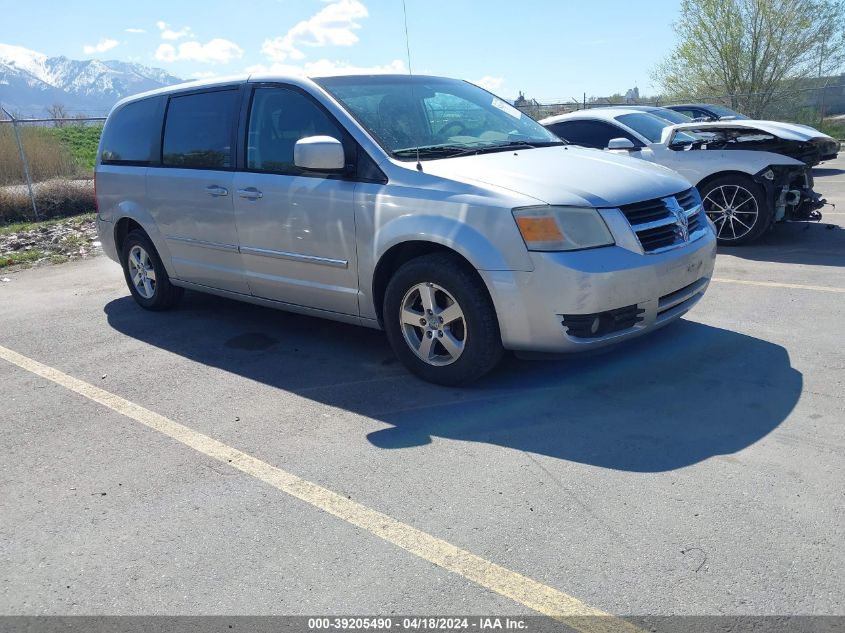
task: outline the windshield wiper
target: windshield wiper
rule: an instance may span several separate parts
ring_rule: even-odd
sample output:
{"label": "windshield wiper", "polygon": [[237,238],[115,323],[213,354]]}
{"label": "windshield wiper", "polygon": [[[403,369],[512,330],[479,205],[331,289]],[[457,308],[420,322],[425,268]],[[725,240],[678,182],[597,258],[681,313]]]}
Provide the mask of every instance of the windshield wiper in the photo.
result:
{"label": "windshield wiper", "polygon": [[533,149],[541,147],[547,147],[565,145],[566,143],[562,141],[539,141],[535,142],[523,141],[511,141],[503,143],[486,144],[479,146],[467,148],[453,156],[474,155],[488,152],[503,151],[515,148],[520,148]]}
{"label": "windshield wiper", "polygon": [[402,157],[415,157],[418,152],[420,157],[438,157],[454,155],[465,151],[466,145],[442,144],[438,145],[433,145],[414,147],[410,147],[398,149],[392,152],[395,156]]}
{"label": "windshield wiper", "polygon": [[403,148],[392,151],[396,157],[415,157],[418,151],[420,157],[430,158],[451,157],[480,154],[488,152],[503,151],[514,148],[522,148],[531,149],[542,147],[565,145],[564,141],[540,141],[536,142],[524,141],[511,141],[502,143],[482,143],[478,145],[470,145],[442,144]]}

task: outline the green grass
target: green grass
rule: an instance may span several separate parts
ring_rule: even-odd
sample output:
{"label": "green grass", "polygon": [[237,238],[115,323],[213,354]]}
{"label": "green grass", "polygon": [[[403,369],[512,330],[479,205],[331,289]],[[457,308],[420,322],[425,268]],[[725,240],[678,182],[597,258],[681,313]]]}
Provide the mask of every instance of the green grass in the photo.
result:
{"label": "green grass", "polygon": [[63,127],[47,128],[44,132],[58,139],[61,144],[66,148],[75,162],[81,169],[89,171],[93,170],[97,150],[103,126],[68,125]]}
{"label": "green grass", "polygon": [[48,252],[36,249],[25,251],[20,251],[14,252],[0,256],[0,269],[8,267],[29,264],[37,260],[50,256]]}
{"label": "green grass", "polygon": [[816,127],[820,131],[836,139],[845,139],[845,122],[837,121],[839,122],[825,121]]}
{"label": "green grass", "polygon": [[23,231],[36,230],[42,227],[65,223],[65,224],[76,225],[81,224],[87,221],[93,221],[96,217],[96,213],[92,212],[88,212],[77,216],[57,218],[35,222],[21,222],[3,225],[0,225],[0,235],[6,235]]}

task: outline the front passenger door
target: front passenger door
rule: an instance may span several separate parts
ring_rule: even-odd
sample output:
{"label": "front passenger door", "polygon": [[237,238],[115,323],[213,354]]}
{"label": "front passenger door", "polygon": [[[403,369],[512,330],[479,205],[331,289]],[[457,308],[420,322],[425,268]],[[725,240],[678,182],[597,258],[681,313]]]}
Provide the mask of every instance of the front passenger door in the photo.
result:
{"label": "front passenger door", "polygon": [[355,183],[342,175],[303,171],[294,165],[294,145],[301,138],[322,135],[344,141],[346,134],[336,121],[310,96],[296,88],[276,85],[258,85],[253,90],[246,127],[246,148],[243,168],[234,175],[235,217],[240,244],[241,260],[251,292],[255,296],[347,315],[358,315],[358,281],[353,196]]}

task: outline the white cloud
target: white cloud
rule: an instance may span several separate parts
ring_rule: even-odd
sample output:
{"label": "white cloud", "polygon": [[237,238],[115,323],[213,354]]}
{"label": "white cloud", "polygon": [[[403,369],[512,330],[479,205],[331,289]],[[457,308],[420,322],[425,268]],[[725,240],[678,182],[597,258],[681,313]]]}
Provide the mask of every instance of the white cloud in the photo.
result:
{"label": "white cloud", "polygon": [[475,84],[489,91],[494,92],[500,89],[504,83],[504,78],[487,75],[477,80],[471,80],[471,83]]}
{"label": "white cloud", "polygon": [[219,73],[212,71],[201,71],[199,72],[195,72],[190,76],[194,79],[206,79],[218,76]]}
{"label": "white cloud", "polygon": [[190,27],[185,27],[179,31],[175,31],[170,29],[165,29],[161,31],[161,38],[165,40],[174,41],[180,39],[184,37],[195,37]]}
{"label": "white cloud", "polygon": [[184,42],[176,46],[169,44],[161,44],[155,52],[155,59],[162,62],[191,61],[206,63],[227,63],[233,59],[240,59],[243,55],[243,51],[236,43],[220,38],[216,38],[204,43],[194,41]]}
{"label": "white cloud", "polygon": [[114,48],[120,44],[117,40],[103,38],[95,45],[83,45],[83,52],[88,55],[105,52]]}
{"label": "white cloud", "polygon": [[128,28],[124,30],[126,31],[125,32],[136,34],[146,33],[146,29],[134,28]]}
{"label": "white cloud", "polygon": [[354,31],[360,28],[359,20],[368,16],[367,8],[358,0],[338,0],[328,4],[309,19],[300,22],[293,27],[283,36],[265,40],[262,47],[262,53],[272,62],[282,62],[288,59],[302,59],[306,56],[300,49],[304,46],[312,47],[333,46],[352,46],[360,40]]}
{"label": "white cloud", "polygon": [[156,25],[160,32],[160,35],[163,40],[171,41],[175,41],[185,37],[195,38],[195,36],[191,28],[187,26],[178,31],[173,30],[168,23],[159,20]]}
{"label": "white cloud", "polygon": [[305,76],[324,76],[354,74],[381,74],[406,73],[407,69],[403,61],[396,59],[387,64],[374,66],[357,66],[342,62],[324,59],[299,65],[282,63],[276,63],[269,65],[259,64],[246,67],[245,72],[252,74],[267,74]]}

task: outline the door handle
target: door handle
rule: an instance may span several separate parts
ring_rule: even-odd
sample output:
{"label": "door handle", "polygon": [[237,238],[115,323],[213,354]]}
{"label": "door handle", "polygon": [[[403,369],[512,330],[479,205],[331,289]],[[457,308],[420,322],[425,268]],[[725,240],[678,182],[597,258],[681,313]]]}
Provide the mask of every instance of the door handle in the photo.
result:
{"label": "door handle", "polygon": [[217,197],[220,196],[224,196],[228,195],[228,189],[216,185],[212,185],[205,188],[206,191],[209,195]]}
{"label": "door handle", "polygon": [[263,193],[259,190],[254,187],[250,187],[243,189],[238,189],[237,192],[240,197],[252,200],[263,198]]}

